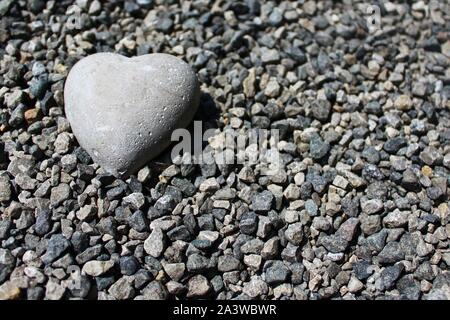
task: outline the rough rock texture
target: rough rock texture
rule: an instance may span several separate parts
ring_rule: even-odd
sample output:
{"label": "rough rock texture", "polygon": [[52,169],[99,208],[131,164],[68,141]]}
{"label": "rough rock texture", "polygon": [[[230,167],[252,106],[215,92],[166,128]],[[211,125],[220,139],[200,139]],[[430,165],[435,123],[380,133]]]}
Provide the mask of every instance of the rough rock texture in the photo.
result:
{"label": "rough rock texture", "polygon": [[90,154],[94,161],[98,163],[106,170],[117,176],[125,177],[135,172],[147,162],[160,154],[170,143],[173,130],[186,127],[192,119],[197,109],[199,101],[199,89],[197,77],[189,65],[180,59],[168,54],[151,54],[130,58],[110,53],[98,53],[87,57],[78,62],[71,70],[67,78],[64,91],[65,111],[73,132],[81,146]]}
{"label": "rough rock texture", "polygon": [[[450,39],[450,4],[446,1],[221,0],[181,1],[145,0],[57,0],[0,0],[0,299],[150,299],[299,300],[338,299],[353,300],[450,299]],[[63,91],[67,75],[78,61],[97,52],[115,52],[130,58],[160,51],[180,57],[194,69],[201,87],[200,105],[194,117],[203,122],[203,128],[217,128],[208,156],[217,158],[228,143],[224,132],[251,129],[279,129],[280,173],[265,176],[259,163],[174,165],[170,159],[170,148],[127,179],[107,174],[78,143],[66,118]],[[379,4],[381,16],[379,29],[369,33],[366,10],[368,4]],[[73,28],[69,22],[70,6],[75,4],[81,13],[80,25]],[[264,152],[260,149],[248,148],[252,155]]]}

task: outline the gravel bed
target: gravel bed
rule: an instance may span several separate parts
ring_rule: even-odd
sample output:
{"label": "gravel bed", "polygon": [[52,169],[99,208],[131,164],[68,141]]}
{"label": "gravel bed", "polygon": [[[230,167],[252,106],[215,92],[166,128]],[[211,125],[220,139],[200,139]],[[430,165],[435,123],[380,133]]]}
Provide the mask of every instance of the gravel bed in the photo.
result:
{"label": "gravel bed", "polygon": [[[269,299],[450,299],[450,199],[450,4],[445,1],[378,1],[381,17],[378,30],[368,30],[365,1],[216,1],[108,0],[47,1],[37,0],[0,0],[0,299]],[[168,152],[124,181],[104,172],[77,143],[64,112],[63,87],[68,71],[79,59],[95,52],[115,52],[129,57],[160,51],[181,57],[195,69],[201,84],[202,96],[196,119],[202,120],[204,129],[217,128],[213,146],[225,146],[225,131],[255,128],[279,130],[283,168],[277,175],[263,176],[258,165],[172,165]],[[210,156],[216,156],[221,148],[213,148]]]}

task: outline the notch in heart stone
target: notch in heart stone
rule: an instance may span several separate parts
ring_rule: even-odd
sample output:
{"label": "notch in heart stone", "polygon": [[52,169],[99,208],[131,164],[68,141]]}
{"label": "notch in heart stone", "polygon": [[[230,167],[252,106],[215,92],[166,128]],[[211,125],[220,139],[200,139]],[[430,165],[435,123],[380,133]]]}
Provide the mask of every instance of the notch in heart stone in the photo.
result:
{"label": "notch in heart stone", "polygon": [[90,154],[94,161],[116,176],[127,177],[163,151],[170,143],[172,130],[185,127],[189,124],[198,108],[200,93],[197,77],[191,67],[179,58],[166,54],[150,54],[132,58],[110,53],[99,53],[87,57],[78,62],[71,70],[67,78],[64,91],[65,111],[73,132],[81,146]]}

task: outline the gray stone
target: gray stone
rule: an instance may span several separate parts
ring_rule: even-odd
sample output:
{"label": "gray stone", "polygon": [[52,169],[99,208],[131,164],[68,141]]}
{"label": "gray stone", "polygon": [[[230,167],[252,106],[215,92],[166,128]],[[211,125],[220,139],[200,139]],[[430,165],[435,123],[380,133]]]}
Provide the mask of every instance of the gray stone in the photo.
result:
{"label": "gray stone", "polygon": [[277,81],[276,78],[271,78],[267,84],[266,89],[265,87],[264,93],[269,97],[274,98],[278,96],[280,92],[280,86]]}
{"label": "gray stone", "polygon": [[196,188],[190,181],[186,179],[181,179],[176,177],[171,180],[172,184],[177,187],[187,196],[191,196],[195,194]]}
{"label": "gray stone", "polygon": [[130,205],[130,207],[136,210],[140,209],[144,206],[145,202],[145,199],[143,194],[141,193],[133,193],[123,198],[122,203],[124,205]]}
{"label": "gray stone", "polygon": [[101,11],[101,3],[97,0],[96,0],[92,2],[89,8],[88,14],[89,13],[91,15],[96,15],[100,13]]}
{"label": "gray stone", "polygon": [[134,212],[131,217],[128,218],[128,224],[134,229],[139,232],[141,232],[145,231],[148,227],[148,223],[144,213],[140,210],[139,210],[135,212]]}
{"label": "gray stone", "polygon": [[166,283],[166,287],[169,294],[174,295],[178,295],[186,291],[186,286],[178,282],[172,281],[170,281]]}
{"label": "gray stone", "polygon": [[344,239],[349,242],[355,237],[359,224],[359,220],[356,218],[350,218],[343,223],[342,223],[336,233],[336,235]]}
{"label": "gray stone", "polygon": [[450,298],[450,272],[446,271],[441,274],[437,275],[433,282],[433,284],[432,288],[428,294],[424,295],[424,300],[449,300]]}
{"label": "gray stone", "polygon": [[26,229],[35,223],[35,218],[33,213],[29,211],[22,211],[20,218],[15,221],[16,227],[17,229],[22,230]]}
{"label": "gray stone", "polygon": [[144,183],[151,177],[151,172],[150,168],[146,166],[147,167],[144,167],[140,170],[138,171],[137,178],[139,182]]}
{"label": "gray stone", "polygon": [[0,249],[0,265],[11,265],[13,264],[15,260],[11,253],[8,251],[4,249]]}
{"label": "gray stone", "polygon": [[450,168],[450,153],[448,153],[444,156],[443,161],[443,165],[448,168]]}
{"label": "gray stone", "polygon": [[44,298],[45,294],[45,290],[41,287],[35,286],[37,287],[28,288],[27,293],[27,300],[41,300]]}
{"label": "gray stone", "polygon": [[220,235],[219,232],[215,231],[204,230],[199,232],[197,239],[205,241],[209,241],[209,242],[213,243],[217,241]]}
{"label": "gray stone", "polygon": [[82,267],[82,272],[90,276],[97,277],[107,272],[114,266],[114,262],[112,261],[89,261]]}
{"label": "gray stone", "polygon": [[20,104],[11,112],[11,116],[8,122],[9,125],[13,127],[17,127],[21,125],[24,121],[24,114],[26,107],[24,104]]}
{"label": "gray stone", "polygon": [[349,291],[349,292],[354,293],[361,291],[364,287],[364,284],[359,280],[355,277],[352,277],[349,282],[347,286]]}
{"label": "gray stone", "polygon": [[431,265],[428,261],[426,261],[420,265],[416,270],[414,273],[415,278],[416,278],[419,280],[425,280],[432,281],[434,277],[434,273],[433,269]]}
{"label": "gray stone", "polygon": [[406,139],[402,137],[396,137],[391,139],[390,139],[385,143],[383,147],[385,151],[389,152],[387,153],[395,154],[400,148],[404,147],[407,143]]}
{"label": "gray stone", "polygon": [[282,283],[288,280],[291,273],[291,272],[285,264],[281,261],[273,261],[267,269],[265,273],[265,278],[266,282],[270,285],[275,285],[277,284]]}
{"label": "gray stone", "polygon": [[206,295],[210,292],[211,288],[211,285],[207,278],[202,275],[196,275],[192,277],[191,277],[188,282],[188,290],[187,297],[190,298],[197,297],[201,297]]}
{"label": "gray stone", "polygon": [[261,238],[264,239],[269,235],[272,230],[272,224],[270,218],[269,218],[265,216],[259,216],[258,226],[256,235]]}
{"label": "gray stone", "polygon": [[61,165],[64,171],[69,172],[76,168],[77,160],[76,155],[72,154],[66,154],[68,155],[64,155],[61,159]]}
{"label": "gray stone", "polygon": [[364,214],[360,216],[361,227],[360,225],[362,232],[367,235],[371,235],[377,232],[381,229],[381,217],[378,215],[368,215]]}
{"label": "gray stone", "polygon": [[10,7],[14,2],[14,0],[4,0],[0,1],[0,16],[4,16],[6,14]]}
{"label": "gray stone", "polygon": [[141,269],[133,276],[135,280],[134,281],[134,287],[137,289],[141,289],[145,286],[152,280],[154,279],[154,278],[153,274],[149,271],[144,269]]}
{"label": "gray stone", "polygon": [[244,214],[239,223],[239,227],[242,233],[250,235],[254,233],[257,229],[258,225],[258,217],[254,212],[250,212],[245,214]]}
{"label": "gray stone", "polygon": [[386,245],[383,249],[379,254],[378,257],[378,261],[382,264],[392,264],[401,260],[404,259],[405,253],[403,249],[402,251],[401,245],[397,242],[393,242],[386,243]]}
{"label": "gray stone", "polygon": [[54,281],[49,281],[46,285],[46,291],[45,295],[46,299],[51,300],[60,300],[64,295],[66,291],[65,287],[59,284]]}
{"label": "gray stone", "polygon": [[388,215],[383,218],[383,223],[389,228],[396,228],[404,226],[408,224],[408,219],[409,215],[408,212],[401,211],[397,209],[396,208],[393,212],[389,212]]}
{"label": "gray stone", "polygon": [[262,258],[267,260],[274,259],[278,254],[279,253],[280,241],[278,237],[274,237],[270,239],[269,239],[264,245],[261,251],[261,254]]}
{"label": "gray stone", "polygon": [[300,194],[300,188],[294,184],[290,184],[285,190],[284,192],[284,196],[289,200],[295,200],[299,198]]}
{"label": "gray stone", "polygon": [[72,277],[73,281],[70,281],[67,287],[72,295],[76,298],[78,298],[85,299],[89,293],[91,288],[91,283],[90,279],[86,276],[80,275],[73,275],[73,273],[72,272]]}
{"label": "gray stone", "polygon": [[34,228],[35,232],[39,235],[43,235],[50,231],[51,225],[51,212],[48,210],[43,210],[37,215],[36,222]]}
{"label": "gray stone", "polygon": [[279,53],[277,50],[273,49],[268,49],[265,47],[264,46],[261,50],[261,58],[262,62],[267,63],[273,63],[278,62],[280,58]]}
{"label": "gray stone", "polygon": [[181,279],[183,276],[186,268],[184,263],[170,263],[164,265],[164,269],[167,274],[172,280],[177,281],[181,280]]}
{"label": "gray stone", "polygon": [[56,234],[52,236],[48,242],[47,246],[47,250],[45,254],[41,257],[41,260],[46,264],[48,264],[54,261],[58,258],[70,247],[71,243],[61,234]]}
{"label": "gray stone", "polygon": [[375,214],[379,212],[383,209],[383,202],[379,199],[371,199],[362,203],[361,207],[363,212],[369,215]]}
{"label": "gray stone", "polygon": [[81,221],[87,221],[91,220],[96,216],[97,212],[97,208],[91,205],[87,205],[83,207],[76,213],[77,218]]}
{"label": "gray stone", "polygon": [[291,243],[288,243],[281,253],[281,257],[284,261],[292,263],[298,262],[300,258],[301,254],[301,250],[299,246],[296,246]]}
{"label": "gray stone", "polygon": [[242,245],[240,249],[242,253],[246,254],[253,253],[257,253],[259,254],[263,248],[264,244],[264,242],[257,238],[256,238],[249,241],[247,241]]}
{"label": "gray stone", "polygon": [[305,209],[307,213],[311,216],[316,216],[318,212],[318,207],[314,200],[310,199],[308,199],[305,203]]}
{"label": "gray stone", "polygon": [[404,268],[403,264],[400,263],[393,266],[389,266],[387,267],[381,272],[379,280],[380,282],[379,287],[382,291],[383,290],[391,289],[401,274]]}
{"label": "gray stone", "polygon": [[219,189],[220,187],[220,186],[214,177],[212,177],[207,179],[200,184],[199,189],[202,192],[213,192]]}
{"label": "gray stone", "polygon": [[327,120],[331,111],[331,104],[326,100],[320,99],[313,102],[311,108],[312,114],[314,118],[318,120],[323,122]]}
{"label": "gray stone", "polygon": [[21,291],[19,287],[17,285],[10,281],[1,284],[0,287],[0,300],[14,300],[19,298],[20,296]]}
{"label": "gray stone", "polygon": [[166,33],[170,32],[173,26],[173,21],[170,19],[166,17],[162,17],[156,20],[155,29],[162,32]]}
{"label": "gray stone", "polygon": [[210,262],[209,259],[199,254],[195,253],[190,255],[189,256],[186,265],[188,271],[190,272],[199,273],[205,271],[208,267]]}
{"label": "gray stone", "polygon": [[420,153],[420,158],[425,164],[430,165],[430,166],[435,164],[441,160],[442,160],[442,156],[436,148],[432,147],[426,147],[423,152]]}
{"label": "gray stone", "polygon": [[144,250],[150,255],[156,258],[158,258],[164,251],[166,247],[166,241],[165,236],[163,232],[160,228],[155,228],[152,232],[149,237],[145,240],[144,245]]}
{"label": "gray stone", "polygon": [[109,292],[115,299],[120,300],[124,300],[132,298],[134,295],[134,289],[129,281],[129,280],[124,277],[118,280],[109,288]]}
{"label": "gray stone", "polygon": [[178,128],[186,127],[194,115],[199,102],[199,88],[197,78],[191,67],[176,57],[165,54],[152,54],[131,58],[109,53],[100,53],[89,56],[77,63],[72,69],[66,81],[64,94],[66,114],[73,131],[81,146],[106,170],[116,175],[125,177],[139,169],[148,161],[155,157],[169,145],[172,132]]}
{"label": "gray stone", "polygon": [[46,197],[48,194],[50,190],[51,186],[51,182],[50,180],[46,180],[37,188],[34,194],[37,197]]}
{"label": "gray stone", "polygon": [[302,224],[300,223],[296,223],[289,225],[285,232],[285,236],[287,240],[291,243],[296,246],[300,245],[303,239],[303,235]]}
{"label": "gray stone", "polygon": [[259,270],[262,262],[262,257],[259,255],[255,254],[252,254],[244,256],[244,263],[249,267],[254,270]]}
{"label": "gray stone", "polygon": [[269,191],[265,190],[255,195],[252,200],[253,210],[256,212],[266,212],[270,210],[271,209],[274,197],[272,193]]}
{"label": "gray stone", "polygon": [[236,270],[240,269],[241,265],[240,261],[233,256],[231,255],[224,255],[219,257],[218,262],[218,270],[221,272],[227,272]]}
{"label": "gray stone", "polygon": [[325,236],[321,238],[321,244],[329,251],[333,253],[335,253],[344,252],[348,246],[348,241],[344,238],[336,234],[332,234],[334,235]]}
{"label": "gray stone", "polygon": [[23,190],[34,190],[37,184],[37,181],[34,179],[25,174],[21,173],[19,173],[15,178],[15,183]]}
{"label": "gray stone", "polygon": [[169,213],[175,208],[177,203],[176,202],[172,195],[167,194],[165,195],[164,195],[157,200],[154,206],[155,208],[156,209],[163,214],[165,214]]}
{"label": "gray stone", "polygon": [[247,294],[250,298],[255,298],[259,297],[268,293],[268,287],[266,283],[258,276],[255,276],[251,278],[250,282],[248,282],[244,283],[243,289],[243,293]]}
{"label": "gray stone", "polygon": [[366,261],[359,261],[361,262],[356,262],[353,266],[353,270],[355,274],[355,275],[359,280],[363,280],[368,278],[373,272],[373,269],[370,263]]}
{"label": "gray stone", "polygon": [[7,174],[6,173],[2,173],[1,175],[0,173],[0,202],[5,202],[10,200],[11,196],[11,187],[10,180]]}
{"label": "gray stone", "polygon": [[157,281],[153,281],[147,285],[142,292],[144,296],[144,299],[149,300],[164,300],[167,298],[168,294],[167,290],[163,284],[160,283],[162,282]]}
{"label": "gray stone", "polygon": [[413,278],[413,275],[409,274],[404,276],[397,281],[396,287],[397,289],[400,293],[403,299],[410,300],[418,300],[421,294],[420,285],[418,281]]}
{"label": "gray stone", "polygon": [[70,197],[70,188],[68,184],[62,183],[51,190],[50,200],[50,204],[54,207],[58,206]]}
{"label": "gray stone", "polygon": [[133,256],[123,256],[125,257],[121,257],[119,262],[120,268],[121,273],[125,275],[133,275],[139,268],[139,261]]}
{"label": "gray stone", "polygon": [[168,238],[172,241],[180,240],[185,241],[190,241],[192,236],[191,235],[189,231],[185,225],[181,225],[181,226],[176,227],[167,232],[167,234]]}
{"label": "gray stone", "polygon": [[417,176],[414,172],[414,171],[408,168],[403,172],[402,181],[402,186],[409,190],[414,191],[416,191],[420,190],[420,185],[419,180]]}
{"label": "gray stone", "polygon": [[65,132],[59,134],[57,138],[54,143],[54,151],[59,154],[64,154],[68,152],[72,142],[72,137],[69,133]]}
{"label": "gray stone", "polygon": [[309,143],[310,153],[312,158],[317,160],[323,158],[328,152],[330,148],[330,145],[326,142],[323,141],[321,137],[317,134],[315,134],[312,138],[311,136],[310,145]]}

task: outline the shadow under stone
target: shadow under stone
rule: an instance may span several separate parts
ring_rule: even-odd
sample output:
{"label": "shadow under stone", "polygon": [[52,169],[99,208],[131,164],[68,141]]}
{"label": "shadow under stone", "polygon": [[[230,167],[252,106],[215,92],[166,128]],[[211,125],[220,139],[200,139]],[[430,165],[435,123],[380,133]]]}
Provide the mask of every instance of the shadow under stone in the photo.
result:
{"label": "shadow under stone", "polygon": [[[198,109],[192,121],[186,129],[188,130],[191,136],[191,150],[194,151],[194,121],[201,121],[202,127],[202,138],[204,132],[209,129],[214,129],[218,128],[218,121],[220,117],[220,111],[210,94],[202,92]],[[151,168],[153,177],[157,177],[161,172],[172,164],[171,153],[173,147],[182,141],[174,141],[157,157],[147,163],[147,165]],[[202,141],[202,149],[204,149],[208,143],[207,141]]]}

